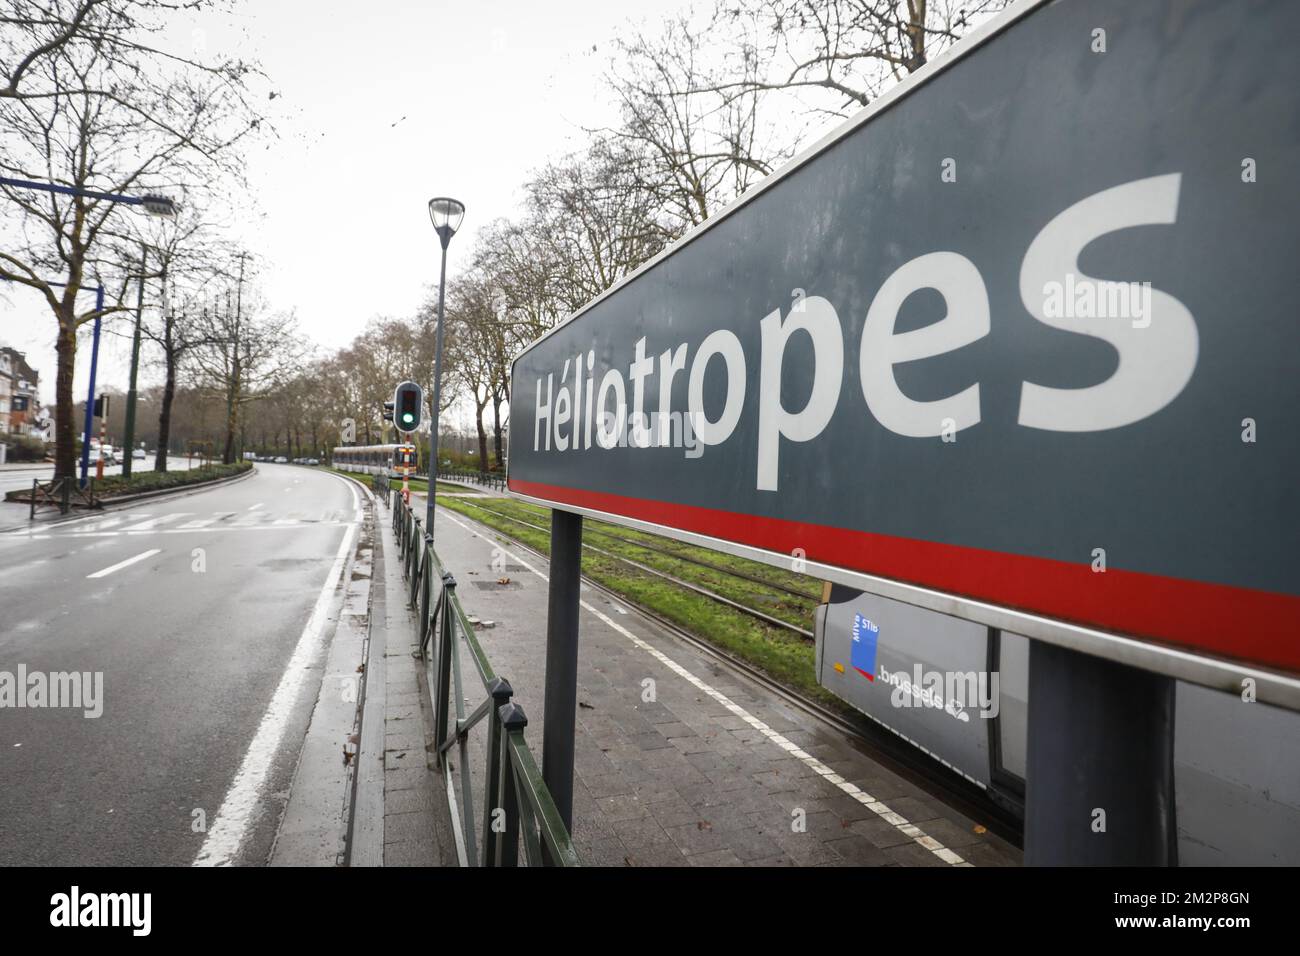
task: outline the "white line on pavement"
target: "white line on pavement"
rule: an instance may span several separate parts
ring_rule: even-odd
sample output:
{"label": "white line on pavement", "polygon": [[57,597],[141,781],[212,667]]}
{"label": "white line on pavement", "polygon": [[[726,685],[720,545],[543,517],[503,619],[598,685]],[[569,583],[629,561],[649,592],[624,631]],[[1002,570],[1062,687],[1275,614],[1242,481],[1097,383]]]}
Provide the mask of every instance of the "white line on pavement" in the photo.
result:
{"label": "white line on pavement", "polygon": [[132,532],[148,528],[153,529],[182,517],[188,517],[191,513],[183,512],[179,513],[165,514],[139,522],[135,524],[126,526],[120,530]]}
{"label": "white line on pavement", "polygon": [[[971,866],[962,857],[857,786],[836,773],[816,757],[803,751],[800,747],[658,650],[585,601],[580,601],[580,606],[658,660],[666,667],[709,696],[763,735],[772,743],[803,763],[825,780],[871,810],[886,822],[949,865]],[[545,581],[549,578],[515,554],[495,542],[493,547],[499,547],[503,553]],[[444,510],[443,516],[475,536],[488,539]]]}
{"label": "white line on pavement", "polygon": [[247,510],[252,511],[258,509],[262,507],[262,503],[258,503],[249,507]]}
{"label": "white line on pavement", "polygon": [[[236,775],[213,821],[206,838],[194,862],[194,866],[223,866],[232,862],[256,820],[262,791],[265,785],[303,683],[310,673],[310,666],[318,651],[329,622],[329,611],[336,588],[346,564],[358,527],[354,522],[349,524],[316,603]],[[354,504],[358,498],[353,490]]]}
{"label": "white line on pavement", "polygon": [[147,551],[91,574],[87,575],[87,579],[95,579],[104,577],[126,567],[148,558],[160,552],[161,549],[151,549]]}
{"label": "white line on pavement", "polygon": [[176,530],[188,530],[204,528],[218,520],[216,516],[212,517],[194,520],[181,525]]}

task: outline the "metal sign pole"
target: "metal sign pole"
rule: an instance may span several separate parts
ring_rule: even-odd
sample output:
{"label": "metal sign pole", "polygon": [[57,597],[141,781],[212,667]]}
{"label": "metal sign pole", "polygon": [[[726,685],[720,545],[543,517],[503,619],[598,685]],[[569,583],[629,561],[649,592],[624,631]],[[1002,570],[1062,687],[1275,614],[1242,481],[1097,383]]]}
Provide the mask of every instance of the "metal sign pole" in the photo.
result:
{"label": "metal sign pole", "polygon": [[93,338],[89,385],[83,437],[83,444],[80,463],[80,487],[85,488],[88,479],[89,447],[93,424],[93,408],[102,313],[104,308],[104,291],[102,285],[96,288],[96,309],[93,330]]}
{"label": "metal sign pole", "polygon": [[99,447],[96,462],[96,480],[102,480],[104,467],[104,444],[106,433],[106,424],[109,408],[109,397],[106,393],[101,398],[99,441]]}
{"label": "metal sign pole", "polygon": [[[401,463],[403,479],[402,492],[402,496],[405,503],[409,506],[410,496],[410,492],[409,481],[411,469],[411,465],[407,457],[406,448],[402,448],[398,452]],[[409,441],[409,434],[405,432],[401,432],[403,442]],[[432,489],[430,488],[430,494],[432,494]]]}
{"label": "metal sign pole", "polygon": [[577,699],[577,672],[582,529],[583,519],[579,514],[556,509],[552,511],[549,592],[547,631],[542,758],[542,776],[567,830],[572,830],[574,746]]}
{"label": "metal sign pole", "polygon": [[1173,679],[1035,640],[1030,644],[1024,861],[1026,865],[1145,866],[1177,866],[1177,841],[1173,763],[1176,683]]}

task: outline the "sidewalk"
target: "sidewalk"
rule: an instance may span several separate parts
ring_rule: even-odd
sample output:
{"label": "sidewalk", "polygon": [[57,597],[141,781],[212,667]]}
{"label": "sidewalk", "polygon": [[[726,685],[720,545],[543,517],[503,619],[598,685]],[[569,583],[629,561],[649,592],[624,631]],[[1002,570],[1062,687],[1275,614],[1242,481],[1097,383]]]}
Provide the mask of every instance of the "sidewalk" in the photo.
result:
{"label": "sidewalk", "polygon": [[[1020,852],[872,759],[831,728],[600,592],[583,584],[573,817],[575,845],[584,864],[612,866],[741,865],[1019,865]],[[435,531],[439,556],[458,581],[458,594],[467,612],[481,621],[477,635],[497,672],[508,679],[528,716],[527,738],[535,754],[541,754],[548,562],[458,515],[440,508]],[[470,758],[482,765],[481,742]]]}
{"label": "sidewalk", "polygon": [[446,795],[434,768],[432,715],[423,674],[413,654],[418,650],[415,612],[408,608],[400,561],[391,526],[391,514],[378,499],[374,505],[376,543],[371,591],[369,648],[357,773],[358,779],[350,854],[352,866],[455,866],[457,862]]}

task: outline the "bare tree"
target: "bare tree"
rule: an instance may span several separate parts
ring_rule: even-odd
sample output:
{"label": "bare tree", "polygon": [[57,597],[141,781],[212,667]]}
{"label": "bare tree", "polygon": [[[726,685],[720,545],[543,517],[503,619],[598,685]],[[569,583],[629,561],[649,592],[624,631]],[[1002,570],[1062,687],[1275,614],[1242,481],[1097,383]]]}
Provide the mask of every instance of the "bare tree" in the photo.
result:
{"label": "bare tree", "polygon": [[244,406],[263,397],[292,376],[292,370],[301,366],[306,357],[292,315],[271,315],[245,284],[246,256],[241,254],[234,269],[238,277],[233,288],[228,289],[216,306],[199,315],[199,333],[203,343],[192,352],[191,360],[204,387],[215,390],[223,397],[226,409],[222,460],[229,464],[235,460],[237,435]]}
{"label": "bare tree", "polygon": [[713,14],[711,34],[731,36],[742,52],[723,78],[703,78],[697,90],[720,93],[728,102],[745,101],[756,94],[780,91],[799,95],[804,108],[841,117],[872,102],[887,86],[916,71],[955,42],[974,25],[1005,7],[1010,0],[718,0]]}
{"label": "bare tree", "polygon": [[262,122],[247,100],[249,69],[224,64],[207,67],[163,54],[134,36],[144,21],[130,18],[143,11],[162,14],[176,4],[107,0],[103,3],[20,0],[0,0],[4,39],[0,47],[8,95],[0,98],[0,172],[15,179],[53,183],[69,193],[35,192],[8,184],[0,188],[0,221],[17,239],[0,252],[0,278],[32,288],[43,296],[57,323],[56,476],[74,473],[73,374],[78,328],[96,317],[80,293],[99,284],[107,288],[105,316],[127,309],[125,294],[130,275],[111,254],[111,236],[128,231],[121,221],[126,212],[110,198],[115,195],[182,191],[188,185],[237,175],[236,148]]}
{"label": "bare tree", "polygon": [[634,172],[662,215],[669,217],[673,237],[700,223],[767,174],[792,153],[789,135],[762,122],[760,92],[729,80],[737,68],[743,80],[754,79],[754,60],[717,41],[719,35],[685,15],[669,20],[657,37],[637,32],[616,41],[617,53],[606,79],[620,107],[621,125],[598,131],[600,137],[617,144],[623,162]]}
{"label": "bare tree", "polygon": [[92,51],[129,67],[143,59],[165,61],[215,75],[220,73],[236,80],[259,69],[254,64],[230,56],[204,60],[154,42],[180,11],[192,14],[228,11],[235,5],[229,0],[3,0],[0,4],[0,99],[40,99],[57,95],[86,94],[118,96],[121,90],[100,84],[71,85],[53,92],[39,78],[44,67],[61,58],[73,58]]}

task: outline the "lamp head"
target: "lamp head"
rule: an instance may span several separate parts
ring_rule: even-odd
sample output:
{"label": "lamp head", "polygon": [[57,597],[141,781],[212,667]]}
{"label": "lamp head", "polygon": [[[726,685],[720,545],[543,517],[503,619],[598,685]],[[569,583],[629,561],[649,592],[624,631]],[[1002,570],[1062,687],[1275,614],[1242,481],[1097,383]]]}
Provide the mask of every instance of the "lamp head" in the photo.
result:
{"label": "lamp head", "polygon": [[168,197],[155,194],[146,194],[140,201],[150,215],[172,217],[176,215],[177,209],[176,203]]}
{"label": "lamp head", "polygon": [[446,197],[435,197],[429,201],[428,208],[430,219],[445,249],[451,238],[459,228],[464,216],[465,206],[457,200]]}

